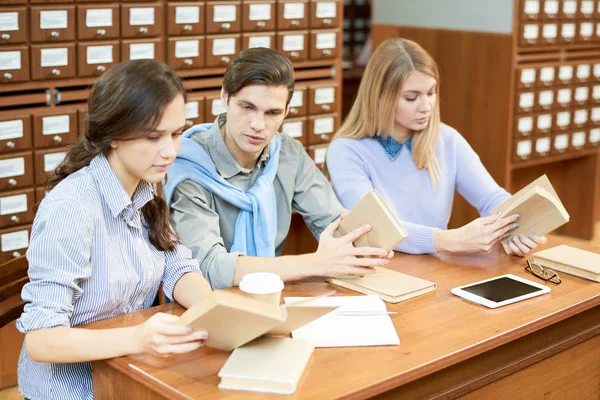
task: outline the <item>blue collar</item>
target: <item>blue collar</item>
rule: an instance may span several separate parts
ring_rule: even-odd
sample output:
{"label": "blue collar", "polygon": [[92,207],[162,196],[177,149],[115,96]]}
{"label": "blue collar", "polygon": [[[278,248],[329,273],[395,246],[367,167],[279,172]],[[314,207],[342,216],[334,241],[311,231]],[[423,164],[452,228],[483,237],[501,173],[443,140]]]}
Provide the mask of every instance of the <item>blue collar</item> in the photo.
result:
{"label": "blue collar", "polygon": [[413,136],[411,135],[405,143],[401,143],[397,141],[390,136],[384,138],[379,135],[375,136],[375,138],[382,146],[387,154],[392,160],[396,158],[404,146],[410,151],[412,146],[412,140]]}

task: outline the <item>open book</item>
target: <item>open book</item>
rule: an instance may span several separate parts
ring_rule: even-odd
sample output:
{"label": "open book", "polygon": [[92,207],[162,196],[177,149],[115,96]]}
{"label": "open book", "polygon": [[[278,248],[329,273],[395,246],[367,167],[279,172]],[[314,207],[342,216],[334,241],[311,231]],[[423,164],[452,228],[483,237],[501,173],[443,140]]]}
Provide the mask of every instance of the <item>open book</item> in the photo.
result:
{"label": "open book", "polygon": [[390,252],[393,249],[408,236],[408,234],[385,203],[377,191],[373,190],[368,192],[340,223],[339,227],[334,234],[334,237],[341,237],[364,225],[369,224],[373,227],[371,230],[354,241],[355,247],[376,247],[385,249]]}
{"label": "open book", "polygon": [[181,316],[179,322],[198,330],[204,330],[208,332],[209,336],[205,343],[209,347],[225,350],[231,350],[243,345],[264,334],[289,334],[294,330],[336,309],[336,306],[318,306],[306,304],[284,305],[278,307],[246,296],[229,291],[214,291],[184,312]]}
{"label": "open book", "polygon": [[[563,225],[569,221],[570,217],[568,213],[564,207],[546,175],[543,175],[499,205],[490,212],[493,215],[501,211],[501,218],[515,214],[520,214],[519,222],[519,227],[510,231],[513,236],[521,234],[528,236],[529,234],[544,235]],[[501,242],[507,254],[513,253],[507,243],[509,239],[505,239]]]}
{"label": "open book", "polygon": [[432,282],[381,267],[375,267],[377,273],[367,275],[363,277],[331,278],[326,279],[328,282],[360,293],[377,295],[383,300],[389,303],[395,303],[436,290],[436,284]]}
{"label": "open book", "polygon": [[221,379],[219,389],[243,390],[284,394],[290,394],[294,392],[314,350],[314,346],[311,341],[287,338],[262,337],[234,350],[218,374]]}
{"label": "open book", "polygon": [[550,248],[534,253],[534,262],[551,269],[597,282],[600,282],[600,254],[595,253],[583,250],[566,245],[561,245]]}

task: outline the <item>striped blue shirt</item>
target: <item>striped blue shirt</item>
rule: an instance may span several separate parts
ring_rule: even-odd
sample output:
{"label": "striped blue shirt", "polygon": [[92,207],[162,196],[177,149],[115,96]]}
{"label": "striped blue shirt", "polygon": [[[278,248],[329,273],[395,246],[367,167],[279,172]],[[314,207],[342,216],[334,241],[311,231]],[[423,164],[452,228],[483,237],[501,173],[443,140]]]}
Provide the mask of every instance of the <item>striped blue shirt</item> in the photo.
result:
{"label": "striped blue shirt", "polygon": [[[167,299],[173,300],[174,285],[185,272],[200,272],[198,261],[192,258],[190,250],[179,243],[173,252],[163,252],[156,249],[148,240],[148,232],[141,215],[141,208],[156,195],[154,186],[144,181],[140,182],[131,200],[104,155],[99,155],[86,167],[70,175],[55,187],[41,203],[32,228],[30,246],[27,252],[30,282],[22,289],[22,297],[28,303],[17,323],[17,328],[22,332],[59,326],[72,327],[151,307],[161,282]],[[24,344],[19,360],[18,377],[21,394],[30,399],[93,399],[91,368],[90,362],[63,364],[41,363],[31,361]]]}

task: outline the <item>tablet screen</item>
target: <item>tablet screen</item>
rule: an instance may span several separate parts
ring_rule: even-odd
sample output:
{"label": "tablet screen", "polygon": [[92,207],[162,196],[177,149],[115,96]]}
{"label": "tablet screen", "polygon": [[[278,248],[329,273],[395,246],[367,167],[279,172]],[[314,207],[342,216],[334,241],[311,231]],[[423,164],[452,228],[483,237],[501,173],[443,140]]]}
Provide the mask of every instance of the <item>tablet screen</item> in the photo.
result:
{"label": "tablet screen", "polygon": [[541,291],[543,289],[506,277],[503,277],[493,280],[469,286],[462,287],[462,290],[479,296],[494,302],[500,303],[501,302],[535,292]]}

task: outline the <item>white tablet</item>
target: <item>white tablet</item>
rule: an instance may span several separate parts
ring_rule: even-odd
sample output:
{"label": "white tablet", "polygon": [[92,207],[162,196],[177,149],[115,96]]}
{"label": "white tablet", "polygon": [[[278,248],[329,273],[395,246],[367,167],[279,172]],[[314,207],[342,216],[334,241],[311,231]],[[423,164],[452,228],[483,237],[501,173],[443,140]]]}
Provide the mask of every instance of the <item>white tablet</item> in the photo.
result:
{"label": "white tablet", "polygon": [[465,299],[485,306],[491,308],[495,308],[548,293],[552,290],[544,285],[510,274],[500,276],[451,289],[451,293]]}

